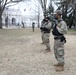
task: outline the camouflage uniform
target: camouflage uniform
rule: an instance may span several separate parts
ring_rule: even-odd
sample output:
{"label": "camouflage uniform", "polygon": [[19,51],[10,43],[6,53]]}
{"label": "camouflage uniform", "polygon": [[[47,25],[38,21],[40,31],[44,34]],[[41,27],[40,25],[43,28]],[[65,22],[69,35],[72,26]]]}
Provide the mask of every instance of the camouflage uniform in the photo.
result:
{"label": "camouflage uniform", "polygon": [[[60,21],[60,22],[58,22],[58,24],[57,25],[56,28],[58,31],[59,32],[59,35],[54,35],[54,38],[55,40],[54,40],[54,54],[55,54],[55,57],[57,60],[59,64],[63,64],[64,65],[64,44],[66,40],[63,35],[67,33],[67,26],[66,23],[61,19],[57,21]],[[62,39],[61,39],[62,36]],[[62,40],[62,41],[61,41]]]}
{"label": "camouflage uniform", "polygon": [[[42,29],[41,32],[42,43],[44,43],[44,31]],[[41,27],[44,28],[45,24],[44,20],[43,22],[42,20]]]}
{"label": "camouflage uniform", "polygon": [[34,33],[35,24],[34,21],[32,24],[32,29]]}
{"label": "camouflage uniform", "polygon": [[[50,35],[50,31],[49,33],[45,31],[44,32],[44,42],[47,48],[47,50],[50,50],[50,39],[49,41]],[[45,23],[45,29],[46,27],[49,31],[51,28],[51,22],[46,23],[48,22]]]}

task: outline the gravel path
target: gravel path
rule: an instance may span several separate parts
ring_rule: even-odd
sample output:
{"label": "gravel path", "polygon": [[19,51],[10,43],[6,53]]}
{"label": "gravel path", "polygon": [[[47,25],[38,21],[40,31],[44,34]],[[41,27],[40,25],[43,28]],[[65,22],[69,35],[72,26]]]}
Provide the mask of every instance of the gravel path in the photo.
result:
{"label": "gravel path", "polygon": [[[1,40],[0,41],[1,42],[0,45],[0,75],[76,75],[76,35],[66,35],[67,39],[67,43],[65,45],[65,71],[63,72],[57,72],[55,71],[55,67],[53,66],[56,62],[57,64],[57,62],[54,57],[53,48],[53,37],[51,34],[50,38],[51,50],[53,51],[49,52],[46,52],[45,49],[46,47],[44,45],[40,44],[41,42],[41,36],[39,31],[37,34],[29,35],[25,36],[27,35],[21,35],[21,36],[16,38],[7,36],[7,38],[5,35],[5,38],[4,35],[6,33],[3,33],[0,37]],[[1,37],[4,37],[4,38],[3,38]]]}

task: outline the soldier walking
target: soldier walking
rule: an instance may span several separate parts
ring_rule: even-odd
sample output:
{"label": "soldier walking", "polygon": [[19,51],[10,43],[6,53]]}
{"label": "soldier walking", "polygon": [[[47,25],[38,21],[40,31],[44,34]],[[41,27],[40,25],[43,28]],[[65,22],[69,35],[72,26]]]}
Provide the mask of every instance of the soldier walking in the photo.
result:
{"label": "soldier walking", "polygon": [[35,24],[34,21],[32,24],[32,29],[34,33]]}
{"label": "soldier walking", "polygon": [[[63,21],[62,17],[61,19],[62,12],[59,10],[58,9],[55,13],[55,19],[58,21],[54,24],[56,25],[53,25],[53,31],[52,32],[54,36],[54,51],[55,57],[58,62],[58,63],[53,66],[56,66],[56,69],[54,70],[59,71],[64,71],[64,63],[65,65],[64,58],[64,43],[66,43],[66,37],[65,39],[64,34],[68,33],[67,32],[67,26],[65,22],[66,21]],[[57,22],[58,22],[58,23],[57,24]]]}

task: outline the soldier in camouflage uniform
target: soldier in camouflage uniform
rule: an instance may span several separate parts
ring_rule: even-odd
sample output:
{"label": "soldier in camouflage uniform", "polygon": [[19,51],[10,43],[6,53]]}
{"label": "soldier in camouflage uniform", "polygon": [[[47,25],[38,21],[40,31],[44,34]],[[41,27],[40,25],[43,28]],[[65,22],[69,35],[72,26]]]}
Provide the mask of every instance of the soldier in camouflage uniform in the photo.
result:
{"label": "soldier in camouflage uniform", "polygon": [[32,25],[32,29],[34,33],[35,26],[35,23],[33,21]]}
{"label": "soldier in camouflage uniform", "polygon": [[47,49],[45,50],[49,52],[50,50],[51,52],[50,47],[50,39],[49,41],[50,37],[50,33],[51,27],[52,26],[50,20],[49,16],[48,18],[47,16],[44,29],[44,44],[46,45]]}
{"label": "soldier in camouflage uniform", "polygon": [[[44,44],[44,32],[45,31],[41,30],[41,34],[42,42],[41,44]],[[41,28],[44,28],[45,24],[45,19],[43,19],[41,23]]]}
{"label": "soldier in camouflage uniform", "polygon": [[[64,69],[64,63],[65,65],[64,58],[64,44],[66,41],[66,37],[65,39],[64,34],[68,33],[67,32],[67,26],[65,22],[64,20],[63,22],[63,19],[61,17],[62,12],[59,10],[58,9],[55,13],[55,18],[57,21],[53,27],[53,32],[52,30],[54,37],[55,41],[54,39],[54,51],[55,57],[58,62],[58,64],[53,65],[56,66],[56,71],[63,71]],[[58,22],[58,23],[57,24],[57,22]]]}

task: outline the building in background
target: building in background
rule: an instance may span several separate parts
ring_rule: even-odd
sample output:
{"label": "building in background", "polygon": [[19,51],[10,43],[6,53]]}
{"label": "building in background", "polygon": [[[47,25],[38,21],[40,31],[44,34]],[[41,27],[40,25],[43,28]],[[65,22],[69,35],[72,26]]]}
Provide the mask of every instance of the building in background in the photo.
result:
{"label": "building in background", "polygon": [[21,25],[22,19],[22,17],[20,16],[22,16],[20,11],[17,9],[5,8],[5,9],[2,16],[2,22],[4,26],[9,27],[10,26],[14,26]]}
{"label": "building in background", "polygon": [[[42,9],[36,4],[38,4],[36,1],[36,3],[29,0],[30,1],[22,2],[21,2],[18,4],[17,5],[6,8],[5,9],[3,13],[2,18],[3,22],[2,20],[3,26],[8,27],[16,26],[20,26],[25,28],[26,27],[31,27],[32,26],[32,22],[35,22],[36,27],[38,27],[38,22],[40,25],[43,18]],[[39,11],[38,9],[39,7]],[[37,5],[37,6],[36,7],[36,5]],[[38,15],[38,13],[39,13],[39,14]]]}

